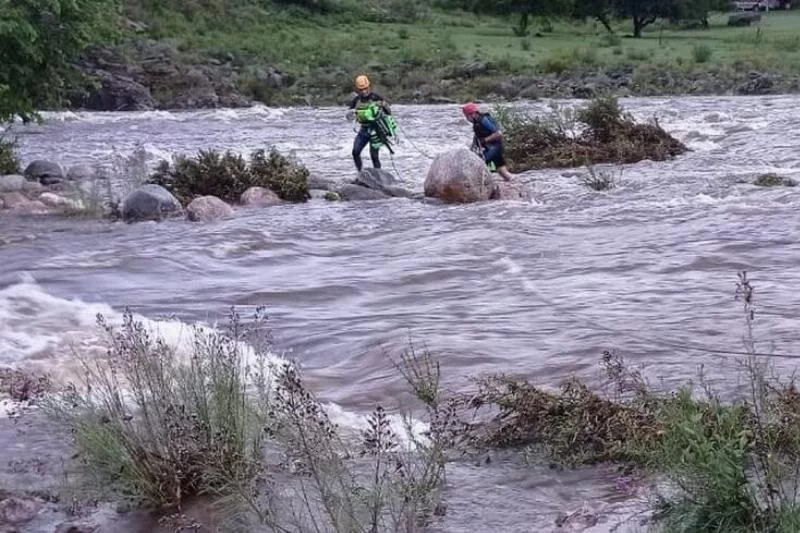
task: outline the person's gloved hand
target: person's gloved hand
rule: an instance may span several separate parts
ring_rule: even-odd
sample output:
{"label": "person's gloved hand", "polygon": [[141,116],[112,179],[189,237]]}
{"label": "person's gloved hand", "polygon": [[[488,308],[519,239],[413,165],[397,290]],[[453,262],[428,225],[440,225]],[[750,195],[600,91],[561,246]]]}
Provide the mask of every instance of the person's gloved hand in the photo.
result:
{"label": "person's gloved hand", "polygon": [[349,110],[346,114],[346,120],[351,121],[353,121],[355,118],[355,111],[351,110]]}

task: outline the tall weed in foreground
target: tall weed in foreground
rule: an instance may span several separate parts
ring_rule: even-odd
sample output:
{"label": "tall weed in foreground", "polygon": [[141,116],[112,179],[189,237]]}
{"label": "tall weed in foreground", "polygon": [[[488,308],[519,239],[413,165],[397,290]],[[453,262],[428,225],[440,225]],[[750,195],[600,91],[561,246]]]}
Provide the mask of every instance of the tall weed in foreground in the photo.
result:
{"label": "tall weed in foreground", "polygon": [[659,518],[666,531],[685,532],[725,531],[734,533],[756,531],[778,532],[797,531],[800,514],[798,499],[800,495],[800,395],[793,380],[788,382],[769,374],[768,355],[759,351],[753,328],[756,315],[753,287],[746,273],[741,272],[735,295],[743,304],[745,323],[743,342],[747,354],[742,362],[747,388],[743,398],[731,404],[724,404],[709,390],[708,402],[699,402],[683,391],[663,409],[665,433],[651,457],[654,470],[666,473],[675,490],[661,498]]}
{"label": "tall weed in foreground", "polygon": [[257,353],[255,366],[245,365],[239,317],[232,314],[227,334],[194,330],[194,351],[188,361],[180,361],[174,350],[161,339],[153,337],[144,324],[126,313],[121,328],[113,328],[101,317],[97,318],[109,340],[107,360],[82,360],[85,382],[49,405],[50,412],[73,430],[78,451],[90,475],[99,481],[108,483],[122,495],[153,507],[179,506],[189,497],[225,487],[220,479],[251,478],[259,468],[264,422],[248,397],[267,388],[268,373],[262,355]]}
{"label": "tall weed in foreground", "polygon": [[271,339],[261,311],[246,325],[233,310],[224,331],[193,328],[189,358],[180,359],[180,354],[127,312],[119,328],[98,317],[109,341],[107,359],[82,361],[85,378],[83,383],[48,401],[48,412],[72,430],[78,454],[95,486],[109,487],[120,496],[152,508],[178,508],[197,495],[210,496],[213,515],[226,531],[263,531],[309,533],[417,532],[439,512],[438,493],[444,474],[447,429],[452,420],[438,402],[438,367],[428,353],[407,352],[397,366],[428,392],[421,395],[431,422],[426,435],[415,434],[410,416],[398,426],[381,406],[374,408],[361,432],[345,432],[331,421],[323,404],[306,387],[298,367],[292,363],[275,364],[267,361]]}

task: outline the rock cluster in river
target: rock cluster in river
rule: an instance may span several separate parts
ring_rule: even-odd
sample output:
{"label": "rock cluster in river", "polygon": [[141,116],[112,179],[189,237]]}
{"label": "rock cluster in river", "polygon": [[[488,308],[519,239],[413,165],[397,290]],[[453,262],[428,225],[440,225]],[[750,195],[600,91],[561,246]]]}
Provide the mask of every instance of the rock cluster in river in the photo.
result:
{"label": "rock cluster in river", "polygon": [[0,213],[19,215],[35,215],[77,213],[88,209],[107,210],[111,199],[107,197],[108,188],[102,185],[108,180],[99,170],[83,165],[72,167],[65,171],[58,163],[42,160],[34,160],[26,167],[22,175],[10,175],[0,176]]}

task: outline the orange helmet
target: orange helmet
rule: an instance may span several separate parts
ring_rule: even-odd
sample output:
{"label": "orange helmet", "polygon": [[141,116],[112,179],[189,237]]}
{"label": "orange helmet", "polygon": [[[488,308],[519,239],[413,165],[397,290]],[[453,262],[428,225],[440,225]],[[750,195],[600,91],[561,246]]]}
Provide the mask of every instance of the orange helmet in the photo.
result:
{"label": "orange helmet", "polygon": [[355,83],[355,88],[358,90],[364,90],[370,88],[370,82],[366,75],[361,75],[356,78]]}

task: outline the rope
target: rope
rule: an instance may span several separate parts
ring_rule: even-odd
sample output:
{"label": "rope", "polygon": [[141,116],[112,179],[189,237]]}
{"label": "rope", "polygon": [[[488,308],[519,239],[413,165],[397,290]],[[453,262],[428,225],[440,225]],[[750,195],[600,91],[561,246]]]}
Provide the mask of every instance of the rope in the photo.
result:
{"label": "rope", "polygon": [[408,141],[411,146],[419,153],[423,156],[429,159],[434,159],[434,157],[427,153],[417,146],[411,138],[406,132],[405,130],[398,125],[397,127],[398,131],[402,133],[406,141]]}

